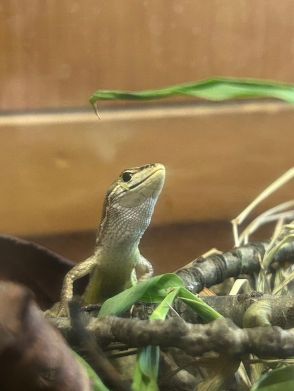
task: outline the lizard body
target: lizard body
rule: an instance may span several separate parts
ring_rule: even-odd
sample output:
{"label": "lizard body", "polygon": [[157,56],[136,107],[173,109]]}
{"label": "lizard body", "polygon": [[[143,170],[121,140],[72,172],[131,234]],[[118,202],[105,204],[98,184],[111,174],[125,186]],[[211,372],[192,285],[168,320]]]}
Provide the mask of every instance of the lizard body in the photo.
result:
{"label": "lizard body", "polygon": [[135,274],[141,275],[140,280],[150,277],[153,273],[152,265],[141,255],[138,246],[141,238],[150,223],[154,208],[164,183],[165,175],[165,167],[161,164],[157,163],[125,170],[111,186],[106,194],[100,228],[97,236],[94,254],[71,269],[67,274],[64,279],[61,295],[61,300],[56,307],[49,311],[49,316],[61,316],[67,314],[67,304],[73,297],[73,281],[90,273],[89,282],[82,299],[86,305],[101,302],[135,283],[137,278]]}

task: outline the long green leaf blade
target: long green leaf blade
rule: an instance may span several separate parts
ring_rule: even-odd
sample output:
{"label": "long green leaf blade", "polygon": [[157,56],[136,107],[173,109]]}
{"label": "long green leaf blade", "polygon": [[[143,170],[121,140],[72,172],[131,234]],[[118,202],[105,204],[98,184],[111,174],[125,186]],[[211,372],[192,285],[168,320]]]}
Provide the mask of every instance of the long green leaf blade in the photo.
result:
{"label": "long green leaf blade", "polygon": [[252,387],[251,391],[294,391],[294,366],[292,365],[290,366],[284,367],[272,370],[273,371],[268,372],[260,378],[258,382]]}
{"label": "long green leaf blade", "polygon": [[160,89],[140,91],[103,90],[96,91],[90,98],[90,102],[93,106],[98,100],[151,100],[179,96],[187,96],[216,101],[221,101],[230,99],[251,98],[275,98],[289,103],[294,104],[294,85],[281,83],[273,81],[249,79],[223,78],[214,78],[202,81],[176,85]]}
{"label": "long green leaf blade", "polygon": [[132,287],[105,301],[102,306],[99,313],[99,317],[114,315],[119,315],[128,310],[135,303],[140,300],[153,303],[157,303],[163,299],[169,291],[171,289],[184,286],[183,281],[176,275],[168,272],[167,274],[156,276],[146,281],[139,283]]}
{"label": "long green leaf blade", "polygon": [[178,295],[182,288],[183,287],[178,287],[174,289],[170,291],[170,292],[162,301],[153,312],[150,317],[150,320],[164,320],[166,317],[169,311],[172,307],[173,303],[175,299]]}
{"label": "long green leaf blade", "polygon": [[75,354],[76,358],[85,369],[92,383],[92,385],[93,391],[110,391],[103,383],[99,377],[89,364],[79,355],[75,352],[72,352]]}
{"label": "long green leaf blade", "polygon": [[185,288],[180,288],[180,289],[178,298],[182,300],[194,310],[197,312],[202,319],[208,322],[219,318],[223,316],[220,314],[207,304],[199,297],[195,295]]}
{"label": "long green leaf blade", "polygon": [[[132,385],[134,391],[157,391],[158,389],[157,380],[159,368],[160,349],[156,346],[147,346],[141,350],[138,355],[137,360],[133,381],[133,387]],[[153,312],[150,317],[150,320],[164,320],[173,304],[174,301],[182,287],[178,287],[172,290],[171,290]]]}
{"label": "long green leaf blade", "polygon": [[142,349],[138,355],[134,375],[132,387],[132,391],[158,391],[159,389],[157,383],[158,370],[159,366],[160,350],[157,346],[147,346]]}

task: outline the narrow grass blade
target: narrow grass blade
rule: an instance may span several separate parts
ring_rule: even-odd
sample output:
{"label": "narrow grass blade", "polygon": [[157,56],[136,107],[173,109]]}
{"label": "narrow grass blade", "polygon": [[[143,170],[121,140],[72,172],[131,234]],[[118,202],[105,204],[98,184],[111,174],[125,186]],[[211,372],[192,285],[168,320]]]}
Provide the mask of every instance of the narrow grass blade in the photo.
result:
{"label": "narrow grass blade", "polygon": [[282,100],[289,103],[294,104],[294,85],[264,80],[226,78],[213,78],[211,79],[172,86],[160,89],[140,91],[101,90],[96,91],[90,98],[90,103],[94,106],[97,101],[102,100],[150,100],[166,98],[176,96],[187,96],[216,101],[220,101],[239,98],[274,98]]}
{"label": "narrow grass blade", "polygon": [[[294,280],[294,271],[293,271],[285,277],[283,281],[277,286],[274,289],[272,293],[274,295],[280,294],[280,291],[284,290],[282,289],[284,288]],[[282,274],[283,278],[286,273],[284,272],[283,272]],[[292,293],[287,291],[287,292],[284,293],[286,294]]]}
{"label": "narrow grass blade", "polygon": [[281,176],[272,183],[257,196],[238,216],[231,221],[233,230],[233,235],[235,244],[235,248],[236,247],[240,246],[240,237],[238,232],[238,228],[243,222],[257,206],[272,194],[274,193],[288,182],[293,179],[294,175],[294,167],[292,167]]}
{"label": "narrow grass blade", "polygon": [[156,276],[146,281],[139,283],[132,287],[105,301],[102,306],[99,313],[99,317],[113,315],[120,315],[131,307],[135,303],[139,300],[154,303],[161,302],[170,290],[175,288],[184,286],[183,282],[177,275],[170,273],[162,275]]}
{"label": "narrow grass blade", "polygon": [[93,391],[110,391],[103,383],[99,377],[89,364],[79,355],[75,352],[74,352],[76,358],[85,369],[92,383],[92,387]]}
{"label": "narrow grass blade", "polygon": [[137,360],[136,366],[133,379],[132,390],[137,391],[158,391],[159,389],[157,383],[158,370],[159,366],[160,351],[159,347],[155,346],[147,346],[142,349],[138,355]]}
{"label": "narrow grass blade", "polygon": [[[158,389],[157,381],[159,366],[160,351],[159,347],[155,346],[147,346],[140,351],[137,358],[136,368],[135,369],[133,383],[133,391],[157,391]],[[153,312],[150,317],[150,320],[164,320],[173,304],[173,303],[179,292],[181,288],[179,287],[174,289],[167,295]]]}
{"label": "narrow grass blade", "polygon": [[209,322],[219,318],[223,316],[220,314],[211,307],[204,302],[201,298],[195,295],[189,291],[185,288],[180,288],[179,294],[178,298],[182,300],[194,310],[196,311],[201,318],[205,321]]}

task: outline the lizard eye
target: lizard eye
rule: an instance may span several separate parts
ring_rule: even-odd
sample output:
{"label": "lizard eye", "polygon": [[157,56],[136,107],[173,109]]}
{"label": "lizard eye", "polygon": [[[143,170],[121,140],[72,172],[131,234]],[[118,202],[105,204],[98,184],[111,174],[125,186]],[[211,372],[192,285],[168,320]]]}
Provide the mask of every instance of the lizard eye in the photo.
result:
{"label": "lizard eye", "polygon": [[131,180],[132,176],[133,175],[129,172],[127,171],[122,174],[122,178],[124,182],[129,182]]}

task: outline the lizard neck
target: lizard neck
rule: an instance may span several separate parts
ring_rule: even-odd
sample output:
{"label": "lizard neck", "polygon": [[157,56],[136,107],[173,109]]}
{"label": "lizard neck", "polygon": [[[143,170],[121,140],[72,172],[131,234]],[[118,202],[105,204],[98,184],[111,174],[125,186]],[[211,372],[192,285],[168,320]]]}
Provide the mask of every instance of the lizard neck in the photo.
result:
{"label": "lizard neck", "polygon": [[154,208],[155,201],[151,196],[139,205],[131,207],[126,207],[119,205],[109,207],[101,224],[99,233],[97,239],[97,249],[112,256],[119,253],[121,258],[122,257],[137,253],[140,240],[145,231],[149,225]]}

